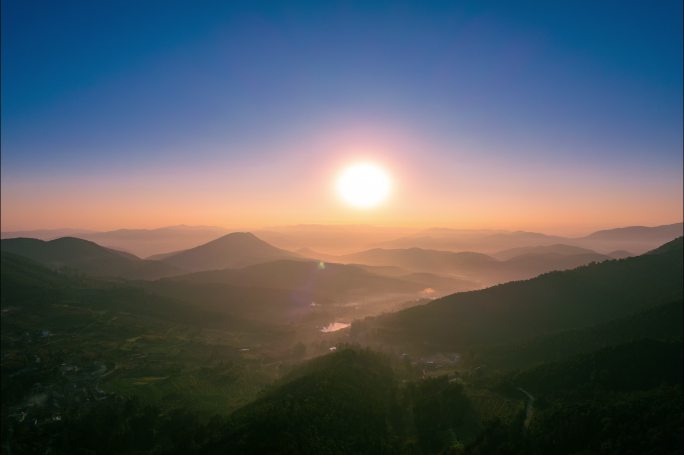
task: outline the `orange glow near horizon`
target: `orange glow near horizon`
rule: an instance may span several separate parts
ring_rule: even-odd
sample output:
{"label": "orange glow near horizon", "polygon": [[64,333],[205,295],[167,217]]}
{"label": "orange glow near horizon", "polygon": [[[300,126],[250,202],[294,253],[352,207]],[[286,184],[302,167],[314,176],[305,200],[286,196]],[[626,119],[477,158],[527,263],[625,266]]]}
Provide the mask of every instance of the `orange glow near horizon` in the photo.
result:
{"label": "orange glow near horizon", "polygon": [[[536,159],[506,158],[485,147],[476,148],[465,141],[429,141],[403,127],[374,134],[362,128],[355,132],[318,131],[316,135],[282,144],[274,139],[262,148],[276,151],[268,159],[228,158],[220,154],[173,163],[155,163],[145,166],[110,169],[107,174],[77,170],[69,173],[4,174],[2,181],[2,231],[68,228],[103,230],[126,228],[154,228],[172,225],[210,225],[231,228],[253,229],[279,225],[310,224],[360,224],[421,229],[431,227],[524,230],[564,235],[584,234],[594,230],[631,225],[658,225],[682,221],[681,169],[662,170],[639,167],[581,166],[570,161],[563,163],[538,155]],[[341,171],[354,163],[374,162],[391,176],[391,196],[367,211],[341,202],[337,184]]]}
{"label": "orange glow near horizon", "polygon": [[[16,186],[11,193],[6,190],[2,192],[2,231],[39,229],[74,228],[105,230],[124,228],[154,228],[171,225],[211,225],[232,228],[260,228],[268,226],[298,224],[362,224],[413,228],[444,227],[466,229],[503,229],[536,231],[566,235],[583,234],[599,229],[632,225],[656,225],[682,221],[682,195],[671,189],[667,198],[658,198],[656,191],[639,193],[636,188],[617,200],[609,194],[594,195],[588,190],[571,192],[561,185],[543,192],[512,189],[507,192],[500,188],[461,190],[457,198],[452,191],[430,191],[420,179],[402,179],[402,185],[393,187],[393,197],[371,210],[359,210],[342,203],[333,187],[323,179],[305,176],[288,191],[262,192],[243,182],[233,182],[232,188],[206,183],[181,191],[174,185],[161,185],[155,190],[134,184],[118,186],[103,183],[88,187],[88,191],[80,191],[77,186],[56,184]],[[326,179],[334,180],[335,173],[329,173]]]}

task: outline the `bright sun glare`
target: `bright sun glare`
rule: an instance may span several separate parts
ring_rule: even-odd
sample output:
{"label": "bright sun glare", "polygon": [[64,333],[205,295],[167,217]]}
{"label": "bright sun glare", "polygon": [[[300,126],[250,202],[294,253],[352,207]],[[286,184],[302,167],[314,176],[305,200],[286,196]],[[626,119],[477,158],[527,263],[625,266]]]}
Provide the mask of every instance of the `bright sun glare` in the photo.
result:
{"label": "bright sun glare", "polygon": [[371,208],[377,206],[387,198],[391,189],[391,183],[389,175],[383,168],[371,163],[359,163],[348,166],[340,175],[337,182],[337,189],[339,194],[344,201],[353,206],[359,208]]}

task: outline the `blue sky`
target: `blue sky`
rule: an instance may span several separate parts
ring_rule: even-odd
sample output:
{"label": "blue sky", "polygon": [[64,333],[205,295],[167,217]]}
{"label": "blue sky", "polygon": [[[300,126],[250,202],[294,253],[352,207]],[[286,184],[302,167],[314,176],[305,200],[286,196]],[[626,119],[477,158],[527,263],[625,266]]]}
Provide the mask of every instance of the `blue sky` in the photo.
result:
{"label": "blue sky", "polygon": [[27,182],[42,182],[45,191],[58,190],[81,175],[128,178],[133,171],[154,173],[160,166],[201,169],[243,163],[252,167],[287,161],[308,138],[330,131],[388,129],[404,131],[423,145],[407,155],[443,165],[460,150],[469,149],[472,155],[461,160],[505,166],[514,163],[533,180],[541,172],[575,168],[574,180],[607,172],[617,191],[628,185],[660,186],[668,197],[682,178],[682,1],[392,2],[181,2],[169,1],[65,2],[7,0],[2,3],[2,151],[3,201],[28,203],[41,194],[26,195]]}

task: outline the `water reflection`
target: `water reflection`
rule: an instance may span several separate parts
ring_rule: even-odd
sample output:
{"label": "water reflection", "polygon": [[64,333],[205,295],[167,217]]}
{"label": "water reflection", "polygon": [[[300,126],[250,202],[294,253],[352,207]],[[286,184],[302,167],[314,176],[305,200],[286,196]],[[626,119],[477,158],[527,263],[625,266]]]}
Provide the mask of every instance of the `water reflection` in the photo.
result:
{"label": "water reflection", "polygon": [[334,322],[327,325],[329,326],[323,327],[320,331],[323,333],[328,333],[337,331],[348,327],[352,324],[339,322]]}

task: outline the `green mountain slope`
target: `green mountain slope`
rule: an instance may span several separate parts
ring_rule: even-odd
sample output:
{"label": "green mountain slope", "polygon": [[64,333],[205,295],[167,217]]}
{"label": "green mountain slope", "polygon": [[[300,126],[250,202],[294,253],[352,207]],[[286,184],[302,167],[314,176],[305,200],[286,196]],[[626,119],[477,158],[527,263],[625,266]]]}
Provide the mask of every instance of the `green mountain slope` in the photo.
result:
{"label": "green mountain slope", "polygon": [[551,362],[514,375],[511,380],[515,384],[526,388],[534,393],[555,395],[569,391],[587,394],[604,391],[627,391],[648,389],[663,386],[682,384],[684,368],[681,361],[684,352],[682,341],[662,341],[643,339],[604,348],[593,352],[572,357],[561,362]]}
{"label": "green mountain slope", "polygon": [[209,453],[395,453],[397,447],[393,444],[391,423],[387,420],[397,383],[392,371],[383,357],[375,353],[352,350],[344,350],[337,353],[314,360],[288,377],[263,397],[237,412],[233,418],[233,424],[225,436]]}
{"label": "green mountain slope", "polygon": [[680,300],[650,308],[637,313],[588,328],[564,331],[519,342],[509,343],[477,349],[477,362],[493,368],[502,369],[523,368],[550,361],[559,361],[577,354],[590,352],[610,346],[645,338],[657,340],[682,340],[684,328],[681,321],[684,317],[684,303]]}
{"label": "green mountain slope", "polygon": [[645,339],[609,347],[562,361],[546,364],[508,376],[505,381],[510,393],[523,391],[534,399],[529,402],[524,422],[508,424],[493,422],[467,450],[469,454],[507,453],[512,455],[573,454],[680,454],[684,448],[681,430],[684,412],[682,397],[683,368],[681,360],[684,353],[681,341],[671,342]]}
{"label": "green mountain slope", "polygon": [[325,453],[330,454],[383,454],[405,453],[426,454],[439,453],[456,444],[471,431],[465,424],[474,411],[462,385],[448,381],[446,377],[421,380],[407,380],[403,368],[384,355],[356,348],[344,348],[338,352],[314,359],[295,369],[255,401],[234,413],[224,435],[206,449],[207,454],[230,453],[270,453],[293,454]]}

